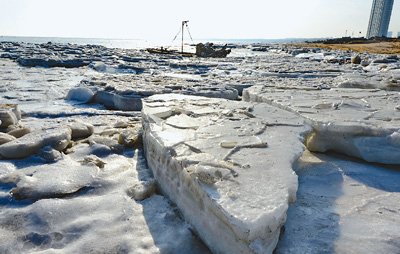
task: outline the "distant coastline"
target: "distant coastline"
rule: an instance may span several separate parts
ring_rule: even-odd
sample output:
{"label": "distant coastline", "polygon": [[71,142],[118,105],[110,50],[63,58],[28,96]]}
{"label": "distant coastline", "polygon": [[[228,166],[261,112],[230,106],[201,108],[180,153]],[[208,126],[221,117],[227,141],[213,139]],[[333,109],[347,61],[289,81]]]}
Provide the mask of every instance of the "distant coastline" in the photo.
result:
{"label": "distant coastline", "polygon": [[[142,48],[168,45],[173,45],[180,42],[173,43],[171,40],[163,40],[165,41],[158,40],[132,39],[116,39],[96,38],[50,37],[15,36],[0,36],[0,41],[22,42],[27,43],[36,43],[38,44],[50,42],[57,43],[68,43],[82,45],[91,44],[96,45],[100,45],[111,48],[141,49]],[[231,39],[209,38],[205,38],[203,39],[195,39],[193,42],[187,41],[187,43],[191,43],[210,42],[223,44],[227,43],[238,44],[254,44],[285,43],[298,43],[323,39],[324,38],[294,38],[272,39]]]}
{"label": "distant coastline", "polygon": [[297,43],[297,46],[308,48],[322,48],[327,49],[347,51],[351,51],[361,53],[387,54],[400,54],[400,38],[371,38],[373,39],[357,38],[343,37],[343,38],[321,41],[317,41],[305,43]]}
{"label": "distant coastline", "polygon": [[92,44],[95,45],[100,45],[111,48],[126,48],[128,49],[141,48],[145,47],[151,43],[145,40],[137,39],[115,39],[93,38],[84,38],[62,37],[44,37],[22,36],[0,36],[0,41],[20,42],[40,44],[49,42],[58,43],[63,43],[67,44],[68,43],[82,45]]}

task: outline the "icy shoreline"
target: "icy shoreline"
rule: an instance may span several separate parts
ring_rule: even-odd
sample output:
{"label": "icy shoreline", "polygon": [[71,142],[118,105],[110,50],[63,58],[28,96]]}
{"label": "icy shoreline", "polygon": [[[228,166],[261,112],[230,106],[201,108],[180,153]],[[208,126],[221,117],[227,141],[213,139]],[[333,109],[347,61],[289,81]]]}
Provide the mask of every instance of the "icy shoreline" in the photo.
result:
{"label": "icy shoreline", "polygon": [[[242,253],[311,253],[375,252],[397,253],[400,223],[398,203],[400,190],[393,183],[400,180],[399,158],[400,146],[400,62],[398,57],[363,54],[361,64],[352,63],[352,54],[345,52],[295,48],[282,45],[237,46],[227,59],[185,58],[174,56],[152,55],[140,50],[113,49],[97,46],[9,43],[0,44],[1,131],[0,136],[0,222],[1,251],[6,253],[43,251],[51,253],[83,251],[137,253]],[[357,163],[320,154],[308,155],[308,151],[325,153],[332,151],[363,159]],[[377,231],[360,225],[372,221]],[[368,231],[369,238],[363,238],[356,229]],[[368,162],[388,164],[394,169],[388,173],[388,168]],[[357,240],[372,242],[358,245]],[[206,243],[208,249],[193,233]]]}

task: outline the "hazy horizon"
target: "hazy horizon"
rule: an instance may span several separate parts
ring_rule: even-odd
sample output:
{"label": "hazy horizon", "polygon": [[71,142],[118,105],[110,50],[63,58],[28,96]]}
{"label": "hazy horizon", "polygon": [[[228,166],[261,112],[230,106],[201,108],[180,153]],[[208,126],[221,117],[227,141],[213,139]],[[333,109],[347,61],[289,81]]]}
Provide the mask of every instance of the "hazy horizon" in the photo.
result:
{"label": "hazy horizon", "polygon": [[[274,1],[270,0],[250,0],[243,4],[238,4],[223,0],[216,2],[205,0],[200,3],[180,0],[135,2],[127,0],[102,1],[88,0],[84,1],[72,0],[67,1],[63,0],[56,1],[46,0],[0,0],[3,12],[0,18],[0,36],[9,36],[80,38],[116,39],[171,40],[179,30],[181,20],[189,20],[190,31],[194,39],[259,39],[326,38],[348,36],[365,36],[373,0],[329,0],[305,0],[301,1],[289,0]],[[396,10],[400,9],[400,1],[395,1],[389,31],[393,31],[395,37],[400,30],[400,16]]]}
{"label": "hazy horizon", "polygon": [[[322,39],[335,38],[333,37],[315,37],[311,38],[305,37],[288,37],[286,38],[272,38],[274,39],[266,38],[193,38],[195,41],[208,40],[234,41],[248,41],[246,40],[252,41],[257,40],[264,41],[262,40],[270,41],[291,40],[289,39],[297,40],[318,39]],[[41,36],[19,35],[1,35],[0,33],[0,37],[6,37],[11,38],[9,37],[22,38],[49,38],[72,39],[86,39],[109,40],[129,40],[133,41],[135,40],[139,41],[142,40],[146,40],[146,38],[112,38],[90,37],[82,37],[54,36]],[[190,41],[189,36],[186,32],[186,29],[185,31],[185,41]],[[180,37],[176,39],[180,44]],[[171,38],[165,38],[165,40],[171,40]],[[162,41],[162,39],[158,40]]]}

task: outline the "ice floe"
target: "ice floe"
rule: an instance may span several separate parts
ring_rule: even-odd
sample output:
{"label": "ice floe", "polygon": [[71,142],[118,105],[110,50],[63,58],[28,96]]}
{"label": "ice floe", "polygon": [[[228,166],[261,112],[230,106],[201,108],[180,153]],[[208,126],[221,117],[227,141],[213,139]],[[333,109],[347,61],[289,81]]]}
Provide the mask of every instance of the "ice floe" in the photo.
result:
{"label": "ice floe", "polygon": [[304,148],[300,136],[309,129],[303,125],[303,120],[295,114],[263,104],[253,104],[201,97],[177,95],[156,95],[147,99],[143,111],[144,143],[147,161],[162,189],[178,206],[187,220],[194,226],[199,235],[215,253],[268,253],[273,251],[278,240],[281,228],[285,221],[288,203],[296,200],[297,177],[292,170],[292,165],[301,154]]}

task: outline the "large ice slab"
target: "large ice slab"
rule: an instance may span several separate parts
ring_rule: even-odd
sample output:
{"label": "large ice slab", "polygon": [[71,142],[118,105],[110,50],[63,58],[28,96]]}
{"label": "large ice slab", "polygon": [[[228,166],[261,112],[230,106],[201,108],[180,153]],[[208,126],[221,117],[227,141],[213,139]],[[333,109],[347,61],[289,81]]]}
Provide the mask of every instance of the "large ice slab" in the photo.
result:
{"label": "large ice slab", "polygon": [[400,123],[400,96],[398,92],[375,89],[342,88],[322,89],[305,89],[301,87],[285,88],[254,86],[244,91],[244,99],[250,101],[265,102],[300,115],[309,121],[314,130],[307,140],[307,148],[311,151],[323,152],[333,150],[363,159],[370,162],[376,162],[390,164],[400,164],[400,135],[399,131]]}
{"label": "large ice slab", "polygon": [[145,102],[143,111],[144,143],[147,161],[161,188],[179,207],[187,221],[192,224],[199,235],[215,253],[272,253],[278,240],[281,226],[285,223],[288,203],[295,200],[297,187],[297,178],[292,169],[292,165],[302,153],[304,148],[301,137],[308,129],[297,115],[265,104],[255,104],[202,97],[168,94],[151,96]]}

